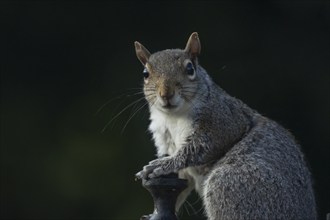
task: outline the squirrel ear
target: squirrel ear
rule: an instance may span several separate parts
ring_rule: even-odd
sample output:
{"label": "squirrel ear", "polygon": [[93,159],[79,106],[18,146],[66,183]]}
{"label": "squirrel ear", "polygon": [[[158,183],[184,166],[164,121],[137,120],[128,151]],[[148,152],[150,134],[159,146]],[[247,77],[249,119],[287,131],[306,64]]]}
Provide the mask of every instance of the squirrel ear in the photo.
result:
{"label": "squirrel ear", "polygon": [[197,32],[193,32],[190,36],[187,43],[185,48],[185,52],[186,52],[190,54],[192,59],[194,59],[200,54],[201,48],[200,40],[199,39],[198,34]]}
{"label": "squirrel ear", "polygon": [[136,54],[137,57],[144,66],[145,66],[150,56],[150,52],[140,43],[136,41],[134,42]]}

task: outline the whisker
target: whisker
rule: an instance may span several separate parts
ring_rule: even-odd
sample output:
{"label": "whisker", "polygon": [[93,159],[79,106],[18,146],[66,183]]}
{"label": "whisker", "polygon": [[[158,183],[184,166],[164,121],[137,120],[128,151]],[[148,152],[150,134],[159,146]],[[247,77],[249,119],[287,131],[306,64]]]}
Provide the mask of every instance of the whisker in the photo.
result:
{"label": "whisker", "polygon": [[[124,95],[125,97],[123,98],[125,98],[141,94],[143,94],[143,92],[139,92],[132,94],[128,94],[128,91],[127,91],[122,94],[110,99],[107,101],[102,105],[101,106],[95,113],[94,116],[98,115],[107,105],[114,101],[118,99],[121,99]],[[141,90],[141,88],[132,88],[129,90],[133,90],[133,89],[137,90]]]}
{"label": "whisker", "polygon": [[183,98],[193,106],[193,108],[197,108],[196,104],[192,101],[192,98],[190,98],[187,96],[182,96]]}
{"label": "whisker", "polygon": [[201,212],[204,208],[202,205],[198,210],[194,212],[194,215],[196,215]]}
{"label": "whisker", "polygon": [[120,115],[127,109],[133,105],[139,102],[145,98],[143,97],[141,98],[140,98],[137,100],[129,104],[123,109],[112,118],[104,127],[101,132],[101,133],[105,133],[104,132],[109,125]]}
{"label": "whisker", "polygon": [[144,107],[149,103],[147,102],[145,103],[141,106],[129,117],[122,130],[121,133],[123,133],[126,127],[133,117]]}
{"label": "whisker", "polygon": [[[204,207],[202,206],[198,209],[196,210],[194,206],[195,204],[196,206],[197,202],[198,202],[202,199],[199,197],[192,203],[190,203],[187,199],[184,204],[184,205],[188,205],[189,207],[192,211],[193,212],[192,215],[197,215],[197,214],[201,212],[201,209],[202,211]],[[188,211],[187,207],[186,209],[188,213],[188,215],[190,215],[192,214]]]}
{"label": "whisker", "polygon": [[191,204],[193,205],[197,204],[200,200],[201,202],[201,197],[197,197],[196,201],[195,201]]}
{"label": "whisker", "polygon": [[117,99],[123,98],[122,97],[126,94],[121,94],[123,95],[120,95],[116,97],[112,98],[107,101],[98,109],[94,115],[95,116],[99,114],[104,108],[106,106],[112,102],[113,101]]}
{"label": "whisker", "polygon": [[198,92],[196,91],[192,91],[184,90],[186,91],[182,91],[182,93],[189,93],[194,94]]}
{"label": "whisker", "polygon": [[203,95],[204,94],[200,92],[195,90],[182,90],[181,93],[184,94],[186,93],[199,95]]}
{"label": "whisker", "polygon": [[143,120],[145,118],[147,113],[149,112],[148,109],[148,107],[144,112],[142,118]]}
{"label": "whisker", "polygon": [[192,209],[193,213],[195,213],[195,210],[191,204],[188,200],[186,200],[183,205],[184,205],[185,209],[187,212],[189,216],[191,216],[191,212],[190,212],[189,208]]}
{"label": "whisker", "polygon": [[144,89],[144,92],[155,92],[155,89]]}

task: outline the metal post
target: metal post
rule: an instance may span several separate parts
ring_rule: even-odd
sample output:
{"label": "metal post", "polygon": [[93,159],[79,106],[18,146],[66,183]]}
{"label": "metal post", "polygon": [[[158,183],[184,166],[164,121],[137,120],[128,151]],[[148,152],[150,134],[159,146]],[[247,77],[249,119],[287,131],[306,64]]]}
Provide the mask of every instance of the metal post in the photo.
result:
{"label": "metal post", "polygon": [[158,177],[160,178],[146,179],[142,179],[142,185],[149,191],[153,198],[154,204],[154,210],[153,214],[141,216],[140,220],[178,220],[175,211],[175,206],[178,195],[187,187],[187,180],[179,179],[177,174],[169,174],[169,175]]}

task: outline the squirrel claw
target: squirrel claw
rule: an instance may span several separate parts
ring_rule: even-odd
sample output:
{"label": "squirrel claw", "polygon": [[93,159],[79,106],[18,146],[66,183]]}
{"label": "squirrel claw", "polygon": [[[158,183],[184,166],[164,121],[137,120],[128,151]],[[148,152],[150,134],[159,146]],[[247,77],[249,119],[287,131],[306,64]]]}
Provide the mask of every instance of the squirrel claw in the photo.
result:
{"label": "squirrel claw", "polygon": [[146,179],[149,179],[148,175],[149,173],[144,170],[140,171],[139,172],[135,174],[135,178],[136,182],[138,180]]}
{"label": "squirrel claw", "polygon": [[170,163],[172,162],[170,157],[162,157],[164,158],[160,158],[150,161],[147,166],[146,164],[143,168],[144,169],[135,174],[136,180],[141,179],[149,179],[154,178],[171,173],[175,171],[176,170],[170,169],[168,169],[172,167],[168,165],[172,164]]}
{"label": "squirrel claw", "polygon": [[143,178],[142,173],[142,171],[141,171],[135,174],[135,181],[140,180]]}

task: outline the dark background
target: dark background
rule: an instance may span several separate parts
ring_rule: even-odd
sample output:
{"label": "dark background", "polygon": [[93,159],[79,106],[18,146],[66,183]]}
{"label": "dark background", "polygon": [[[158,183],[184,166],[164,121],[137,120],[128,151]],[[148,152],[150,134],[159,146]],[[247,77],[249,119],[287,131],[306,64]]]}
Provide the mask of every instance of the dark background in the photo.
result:
{"label": "dark background", "polygon": [[[143,101],[129,107],[123,113],[116,117],[125,107],[142,96],[139,92],[142,84],[142,67],[135,55],[133,43],[137,39],[152,52],[168,48],[184,48],[189,35],[195,30],[199,33],[202,45],[201,64],[219,85],[232,95],[239,98],[263,114],[277,121],[290,130],[301,144],[313,173],[320,218],[325,220],[325,214],[330,211],[329,175],[330,95],[330,11],[329,2],[323,1],[284,2],[274,1],[247,1],[162,3],[150,1],[142,2],[66,2],[59,3],[50,1],[14,2],[9,1],[0,3],[1,29],[1,188],[1,219],[137,219],[143,214],[151,213],[153,206],[150,195],[134,179],[134,174],[154,157],[155,151],[148,131],[148,109],[143,107],[130,121],[130,116],[143,105]],[[188,198],[197,214],[187,205],[180,215],[181,219],[200,219],[203,212],[195,194]]]}

